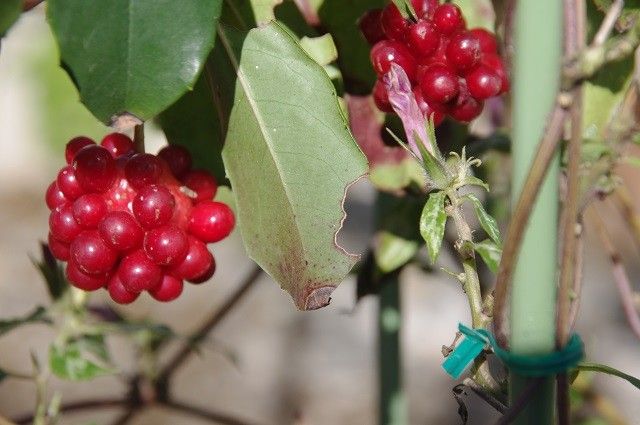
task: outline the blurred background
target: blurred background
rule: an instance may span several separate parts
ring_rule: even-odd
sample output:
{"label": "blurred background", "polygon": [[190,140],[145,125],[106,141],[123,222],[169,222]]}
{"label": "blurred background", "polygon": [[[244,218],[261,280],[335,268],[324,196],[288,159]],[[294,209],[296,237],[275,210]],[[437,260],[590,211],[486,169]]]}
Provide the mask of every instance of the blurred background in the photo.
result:
{"label": "blurred background", "polygon": [[[265,274],[210,336],[199,355],[194,355],[177,374],[172,390],[176,399],[230,414],[258,424],[375,424],[377,419],[376,328],[377,300],[370,295],[356,303],[355,279],[349,278],[335,291],[331,305],[317,312],[299,313],[287,295]],[[46,239],[48,214],[43,193],[64,161],[63,146],[72,136],[83,135],[100,138],[108,132],[79,102],[77,92],[66,74],[59,68],[56,49],[41,6],[23,15],[2,42],[0,53],[0,319],[22,315],[49,301],[46,289],[30,257],[39,256],[39,242]],[[443,372],[441,346],[451,344],[458,322],[469,322],[466,299],[457,281],[442,272],[427,274],[417,268],[408,268],[402,276],[404,372],[412,424],[460,424],[451,388],[456,384]],[[607,260],[587,224],[584,296],[577,329],[586,343],[589,360],[610,364],[630,374],[640,376],[640,345],[625,322]],[[204,285],[189,286],[178,300],[164,305],[143,296],[133,305],[115,308],[130,317],[152,320],[169,326],[183,336],[198,326],[237,287],[254,266],[245,254],[237,231],[232,237],[212,247],[219,268],[213,279]],[[48,346],[55,336],[52,329],[34,324],[0,338],[0,369],[30,372],[32,351],[45,364]],[[373,227],[371,206],[376,193],[365,180],[352,189],[347,207],[349,217],[340,238],[351,251],[364,252]],[[640,395],[629,383],[605,376],[594,376],[594,389],[608,399],[630,424],[640,424]],[[120,375],[99,378],[87,383],[72,383],[50,378],[50,393],[61,391],[64,402],[121,394],[127,389]],[[0,383],[0,416],[10,418],[33,412],[36,396],[33,383],[9,379]],[[640,277],[639,253],[625,228],[614,226],[622,221],[616,209],[604,210],[601,215],[612,218],[610,229],[634,282]],[[132,424],[195,424],[208,422],[154,407],[133,418]],[[109,339],[109,348],[124,377],[135,367],[135,352],[123,337]],[[120,413],[115,408],[63,415],[62,424],[107,424]],[[470,424],[492,423],[498,415],[469,394]],[[149,124],[146,129],[148,149],[154,153],[166,142],[161,131]],[[636,170],[621,170],[629,182],[639,181]],[[98,293],[93,302],[109,302],[105,293]],[[442,263],[454,269],[455,263],[444,255]]]}

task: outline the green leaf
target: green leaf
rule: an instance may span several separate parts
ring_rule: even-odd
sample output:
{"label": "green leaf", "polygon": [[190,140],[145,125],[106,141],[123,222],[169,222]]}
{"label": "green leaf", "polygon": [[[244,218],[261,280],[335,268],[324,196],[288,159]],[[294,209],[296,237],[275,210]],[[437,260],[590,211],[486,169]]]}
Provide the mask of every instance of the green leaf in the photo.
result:
{"label": "green leaf", "polygon": [[6,370],[0,369],[0,383],[5,379],[11,376],[10,375],[10,374],[5,371]]}
{"label": "green leaf", "polygon": [[409,19],[411,16],[415,16],[416,15],[412,5],[410,1],[406,0],[392,0],[393,2],[399,10],[401,14],[405,19]]}
{"label": "green leaf", "polygon": [[577,369],[581,371],[592,371],[599,372],[618,377],[625,380],[638,389],[640,389],[640,379],[636,378],[610,366],[595,363],[583,362],[578,365]]}
{"label": "green leaf", "polygon": [[324,69],[305,53],[293,37],[276,22],[243,34],[223,26],[219,27],[219,45],[223,46],[231,62],[237,70],[236,92],[223,153],[223,158],[233,189],[238,210],[238,222],[248,254],[291,294],[297,307],[306,310],[322,307],[329,303],[331,293],[354,265],[358,257],[347,253],[335,240],[345,215],[342,207],[347,187],[366,172],[366,160],[350,134],[333,86]]}
{"label": "green leaf", "polygon": [[495,15],[493,12],[493,8],[491,0],[456,0],[455,4],[460,7],[463,12],[468,29],[479,27],[485,28],[491,31],[495,31]]}
{"label": "green leaf", "polygon": [[[270,21],[275,19],[274,10],[275,7],[283,2],[283,0],[249,0],[253,11],[255,22],[259,25],[267,23]],[[231,0],[236,1],[238,0]]]}
{"label": "green leaf", "polygon": [[20,15],[22,8],[22,0],[2,0],[0,3],[0,37],[4,36],[7,31],[18,18]]}
{"label": "green leaf", "polygon": [[301,46],[307,53],[310,56],[319,64],[323,66],[327,65],[336,60],[338,56],[338,53],[332,37],[330,34],[326,34],[318,37],[303,37],[300,41]]}
{"label": "green leaf", "polygon": [[391,272],[408,263],[416,254],[421,245],[415,240],[408,240],[387,231],[381,231],[376,235],[374,252],[376,264],[381,271],[387,273]]}
{"label": "green leaf", "polygon": [[478,252],[487,266],[493,273],[497,272],[500,262],[502,253],[502,249],[494,241],[487,239],[483,241],[478,243],[474,243],[474,248],[476,252]]}
{"label": "green leaf", "polygon": [[0,320],[0,336],[1,336],[13,330],[18,327],[26,324],[41,323],[51,323],[51,321],[47,315],[47,311],[43,306],[38,306],[31,312],[24,316],[16,318],[4,320]]}
{"label": "green leaf", "polygon": [[183,93],[192,88],[208,54],[214,44],[216,23],[219,15],[222,0],[187,0],[178,2],[170,0],[103,0],[99,2],[88,2],[84,0],[50,0],[47,7],[48,19],[58,42],[62,61],[79,89],[81,99],[96,117],[106,123],[113,123],[120,115],[131,114],[142,120],[152,118],[177,100]]}
{"label": "green leaf", "polygon": [[40,271],[45,281],[50,295],[53,300],[58,300],[65,292],[70,287],[66,279],[61,265],[53,256],[47,244],[41,243],[42,261],[31,260]]}
{"label": "green leaf", "polygon": [[476,216],[479,221],[481,226],[487,234],[496,244],[499,248],[501,245],[501,241],[499,227],[495,219],[491,215],[486,212],[482,203],[474,194],[468,194],[464,197],[472,202]]}
{"label": "green leaf", "polygon": [[93,335],[84,335],[80,338],[74,341],[80,351],[89,353],[95,356],[100,360],[104,362],[110,362],[110,356],[104,339],[104,335],[100,334]]}
{"label": "green leaf", "polygon": [[81,350],[81,345],[76,342],[70,342],[62,346],[51,344],[49,352],[49,364],[51,370],[58,378],[75,381],[90,380],[96,377],[113,373],[113,371],[100,365],[88,357],[86,351]]}
{"label": "green leaf", "polygon": [[426,243],[430,258],[433,264],[436,262],[443,240],[447,218],[445,210],[445,192],[441,191],[430,194],[422,212],[420,220],[420,232]]}

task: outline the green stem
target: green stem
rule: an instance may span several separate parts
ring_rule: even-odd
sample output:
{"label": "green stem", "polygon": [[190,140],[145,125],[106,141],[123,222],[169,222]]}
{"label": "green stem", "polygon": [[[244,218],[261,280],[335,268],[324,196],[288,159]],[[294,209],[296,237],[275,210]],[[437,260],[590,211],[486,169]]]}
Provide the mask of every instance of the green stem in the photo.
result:
{"label": "green stem", "polygon": [[380,411],[379,424],[384,425],[403,425],[408,424],[407,403],[402,384],[402,367],[400,334],[402,321],[401,300],[399,273],[385,274],[381,280],[381,287],[379,301],[378,325],[379,329],[379,367]]}

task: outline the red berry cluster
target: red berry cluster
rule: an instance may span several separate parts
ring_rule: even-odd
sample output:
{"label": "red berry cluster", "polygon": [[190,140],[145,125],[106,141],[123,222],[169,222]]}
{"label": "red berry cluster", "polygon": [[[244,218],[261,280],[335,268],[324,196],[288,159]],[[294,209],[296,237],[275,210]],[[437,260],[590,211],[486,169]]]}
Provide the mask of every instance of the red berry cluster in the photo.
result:
{"label": "red berry cluster", "polygon": [[121,304],[132,303],[145,289],[158,301],[169,301],[178,297],[183,289],[183,280],[199,284],[209,279],[215,272],[215,260],[205,244],[222,240],[229,235],[235,224],[233,212],[226,204],[212,201],[217,189],[215,178],[204,170],[191,170],[191,157],[187,150],[178,146],[167,146],[155,156],[147,153],[136,153],[131,139],[123,134],[113,133],[106,136],[99,145],[87,137],[76,137],[67,144],[65,153],[67,165],[60,170],[56,179],[46,190],[46,203],[50,210],[48,243],[51,251],[57,259],[67,262],[66,275],[70,283],[78,288],[89,291],[105,287],[114,301]]}
{"label": "red berry cluster", "polygon": [[481,28],[467,30],[462,12],[456,5],[449,3],[439,5],[437,0],[410,0],[418,17],[417,23],[406,19],[392,2],[384,8],[368,11],[360,20],[360,29],[372,47],[370,57],[374,68],[379,77],[373,89],[374,100],[379,109],[385,112],[393,112],[385,87],[380,79],[391,67],[392,62],[403,68],[412,83],[415,97],[425,117],[433,115],[435,124],[440,124],[447,114],[458,121],[467,122],[477,117],[483,109],[485,99],[501,94],[509,90],[509,80],[502,60],[497,51],[497,42],[493,33]]}

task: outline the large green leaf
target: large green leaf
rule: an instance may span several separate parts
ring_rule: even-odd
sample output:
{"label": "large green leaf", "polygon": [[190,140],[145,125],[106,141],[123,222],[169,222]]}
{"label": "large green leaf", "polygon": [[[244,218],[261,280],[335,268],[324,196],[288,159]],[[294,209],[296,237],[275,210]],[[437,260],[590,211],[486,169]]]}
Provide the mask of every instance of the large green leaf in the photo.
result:
{"label": "large green leaf", "polygon": [[60,48],[61,58],[79,88],[81,99],[96,117],[107,123],[113,122],[119,116],[128,113],[142,120],[151,118],[166,108],[193,86],[206,58],[214,43],[216,23],[220,12],[221,0],[102,0],[98,2],[89,2],[85,0],[49,0],[48,5],[48,17]]}
{"label": "large green leaf", "polygon": [[354,265],[358,257],[347,253],[335,240],[345,215],[342,206],[348,186],[366,172],[366,160],[350,134],[333,86],[323,68],[307,55],[292,36],[276,22],[244,34],[223,26],[219,27],[218,39],[237,70],[235,100],[229,122],[223,157],[237,202],[239,226],[249,255],[291,294],[298,308],[308,310],[322,307],[329,303],[331,293]]}
{"label": "large green leaf", "polygon": [[20,14],[22,7],[22,0],[2,0],[0,3],[0,37],[2,37],[11,26],[18,18]]}

